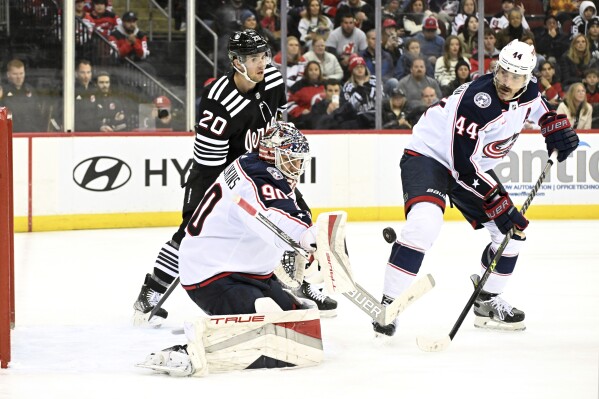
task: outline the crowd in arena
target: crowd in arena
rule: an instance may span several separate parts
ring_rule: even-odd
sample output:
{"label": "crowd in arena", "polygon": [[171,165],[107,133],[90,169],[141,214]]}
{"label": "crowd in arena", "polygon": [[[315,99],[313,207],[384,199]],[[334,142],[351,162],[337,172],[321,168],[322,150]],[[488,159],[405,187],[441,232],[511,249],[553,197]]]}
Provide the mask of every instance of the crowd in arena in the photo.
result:
{"label": "crowd in arena", "polygon": [[[288,32],[286,70],[288,97],[290,104],[289,119],[302,129],[361,129],[374,127],[376,78],[383,79],[383,127],[409,129],[428,107],[451,93],[462,84],[479,77],[479,51],[484,51],[484,73],[492,72],[501,49],[515,38],[535,46],[538,61],[535,73],[540,89],[554,109],[568,114],[576,128],[599,127],[599,118],[593,126],[593,108],[598,104],[599,52],[599,17],[594,3],[590,1],[577,2],[566,0],[528,0],[543,12],[527,22],[525,6],[512,0],[502,0],[499,12],[494,15],[479,15],[476,0],[445,1],[427,0],[383,0],[381,38],[376,37],[374,0],[298,0],[289,2],[287,25]],[[274,52],[274,65],[282,66],[280,33],[281,17],[279,0],[213,0],[203,17],[214,22],[215,30],[224,35],[234,30],[252,28],[269,39]],[[375,53],[377,40],[381,43],[381,76],[376,76]],[[478,44],[478,28],[483,23],[484,43]],[[527,127],[536,127],[532,121]]]}
{"label": "crowd in arena", "polygon": [[[288,118],[302,129],[367,129],[375,127],[376,87],[377,78],[383,81],[382,126],[386,129],[410,129],[426,109],[454,91],[459,86],[479,77],[479,51],[484,51],[484,73],[492,72],[501,49],[515,38],[535,46],[538,61],[535,73],[540,90],[546,97],[551,107],[567,115],[576,129],[599,128],[599,89],[599,16],[593,1],[552,0],[548,2],[534,0],[544,13],[528,21],[525,6],[512,0],[502,0],[500,13],[493,15],[479,15],[476,0],[445,1],[435,0],[383,0],[381,38],[376,38],[374,0],[291,0],[287,12],[287,38],[282,41],[280,0],[210,0],[198,8],[198,15],[226,42],[231,31],[253,29],[268,39],[273,53],[273,64],[280,68],[285,64],[288,99],[290,104]],[[77,56],[76,115],[85,115],[94,120],[76,121],[75,131],[110,131],[160,128],[181,130],[184,126],[173,126],[158,118],[158,113],[169,114],[168,107],[155,108],[134,127],[124,123],[123,113],[140,111],[138,105],[128,108],[110,87],[110,75]],[[15,132],[62,131],[62,101],[46,99],[26,78],[27,64],[14,58],[3,67],[4,77],[0,82],[0,105],[11,108],[15,117]],[[137,28],[137,15],[129,10],[120,17],[113,11],[110,0],[76,0],[76,13],[87,29],[99,31],[105,36],[119,56],[152,66],[147,35]],[[376,43],[381,42],[381,76],[376,76]],[[225,44],[215,56],[223,67],[228,65]],[[185,10],[178,9],[178,29],[184,30],[183,17]],[[478,44],[478,30],[482,22],[484,31],[484,43]],[[282,59],[281,44],[286,46],[286,60]],[[47,115],[48,119],[31,118],[31,115]],[[81,65],[90,72],[82,76]],[[95,112],[80,113],[81,109]],[[536,128],[532,121],[527,127]]]}

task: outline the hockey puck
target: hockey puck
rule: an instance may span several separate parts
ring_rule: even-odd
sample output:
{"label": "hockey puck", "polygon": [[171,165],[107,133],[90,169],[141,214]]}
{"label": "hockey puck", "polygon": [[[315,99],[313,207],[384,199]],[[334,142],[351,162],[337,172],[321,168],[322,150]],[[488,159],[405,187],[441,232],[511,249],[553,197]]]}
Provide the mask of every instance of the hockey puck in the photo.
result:
{"label": "hockey puck", "polygon": [[395,230],[391,227],[387,227],[383,229],[383,236],[386,242],[390,243],[394,243],[396,241],[397,237]]}

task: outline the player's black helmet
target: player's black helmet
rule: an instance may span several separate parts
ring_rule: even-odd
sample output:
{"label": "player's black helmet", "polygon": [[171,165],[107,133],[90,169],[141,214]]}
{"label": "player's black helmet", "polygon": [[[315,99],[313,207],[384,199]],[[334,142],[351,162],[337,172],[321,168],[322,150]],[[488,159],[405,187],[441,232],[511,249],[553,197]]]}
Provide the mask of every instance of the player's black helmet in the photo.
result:
{"label": "player's black helmet", "polygon": [[245,31],[234,31],[229,40],[228,47],[228,56],[231,61],[238,57],[243,63],[243,58],[248,55],[256,54],[264,52],[270,52],[267,40],[260,35],[255,31],[251,29],[246,29]]}

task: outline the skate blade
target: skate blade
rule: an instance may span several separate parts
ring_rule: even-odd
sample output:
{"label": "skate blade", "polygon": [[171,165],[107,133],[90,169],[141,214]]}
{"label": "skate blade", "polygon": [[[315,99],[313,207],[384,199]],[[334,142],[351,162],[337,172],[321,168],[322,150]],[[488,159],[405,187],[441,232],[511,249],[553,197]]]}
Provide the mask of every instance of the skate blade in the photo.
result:
{"label": "skate blade", "polygon": [[328,310],[321,310],[320,313],[320,317],[323,318],[333,318],[337,316],[337,309],[332,309]]}
{"label": "skate blade", "polygon": [[135,310],[132,318],[132,322],[134,326],[139,327],[149,327],[158,328],[162,325],[166,318],[159,317],[161,316],[154,315],[150,321],[148,321],[149,316],[151,312],[145,313],[140,312],[142,311]]}
{"label": "skate blade", "polygon": [[183,368],[177,368],[165,366],[156,365],[143,363],[138,363],[134,366],[141,368],[149,369],[159,373],[163,373],[175,377],[186,377],[192,375],[193,373],[191,366]]}
{"label": "skate blade", "polygon": [[476,316],[475,319],[474,326],[478,328],[500,331],[524,331],[526,328],[524,322],[507,323],[495,320],[491,318],[487,317]]}

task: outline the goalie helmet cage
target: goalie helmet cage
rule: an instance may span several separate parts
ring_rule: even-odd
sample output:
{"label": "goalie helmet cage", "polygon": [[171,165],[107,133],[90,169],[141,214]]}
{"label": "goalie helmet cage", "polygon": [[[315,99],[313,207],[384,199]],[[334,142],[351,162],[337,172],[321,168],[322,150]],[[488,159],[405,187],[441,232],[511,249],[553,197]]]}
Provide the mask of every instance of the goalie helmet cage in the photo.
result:
{"label": "goalie helmet cage", "polygon": [[11,358],[11,329],[14,325],[15,318],[14,295],[14,229],[12,163],[12,120],[8,110],[0,106],[0,368],[7,368]]}

